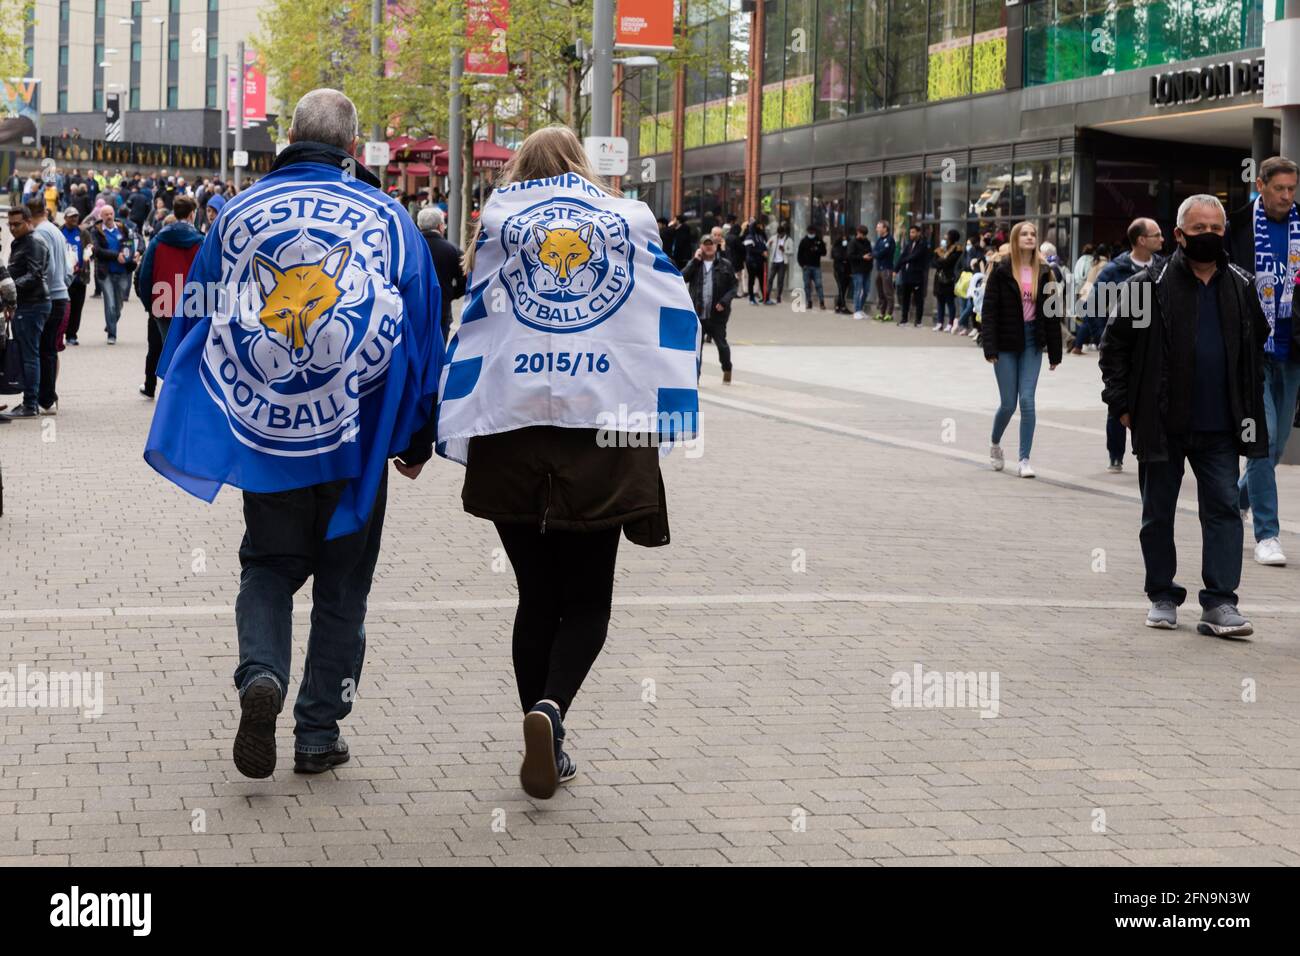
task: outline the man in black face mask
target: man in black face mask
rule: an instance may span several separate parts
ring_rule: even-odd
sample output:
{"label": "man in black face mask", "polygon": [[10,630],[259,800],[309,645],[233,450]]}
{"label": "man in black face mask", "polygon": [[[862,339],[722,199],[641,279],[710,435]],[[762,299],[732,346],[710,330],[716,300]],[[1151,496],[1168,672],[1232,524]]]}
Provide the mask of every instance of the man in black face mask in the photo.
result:
{"label": "man in black face mask", "polygon": [[1140,539],[1146,570],[1145,589],[1151,602],[1146,626],[1172,629],[1187,591],[1175,583],[1174,517],[1186,460],[1197,480],[1202,539],[1201,633],[1224,637],[1248,637],[1254,629],[1238,611],[1236,590],[1241,576],[1243,529],[1237,506],[1238,457],[1265,458],[1269,447],[1262,388],[1263,345],[1270,332],[1249,274],[1229,263],[1222,246],[1227,216],[1217,197],[1196,194],[1179,207],[1175,236],[1179,247],[1168,261],[1153,263],[1121,287],[1103,337],[1100,364],[1104,382],[1102,396],[1112,414],[1132,431],[1143,505]]}

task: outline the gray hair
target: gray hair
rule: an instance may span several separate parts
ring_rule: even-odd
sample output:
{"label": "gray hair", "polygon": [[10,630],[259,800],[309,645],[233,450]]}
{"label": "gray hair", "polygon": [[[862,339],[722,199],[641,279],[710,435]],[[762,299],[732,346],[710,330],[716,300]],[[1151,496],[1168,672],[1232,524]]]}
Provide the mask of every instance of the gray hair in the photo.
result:
{"label": "gray hair", "polygon": [[291,123],[290,137],[294,142],[309,141],[331,145],[350,153],[358,136],[358,122],[356,108],[352,101],[340,91],[328,88],[318,88],[303,95],[297,103]]}
{"label": "gray hair", "polygon": [[444,223],[444,218],[441,209],[430,204],[420,209],[417,216],[417,226],[420,231],[442,230]]}
{"label": "gray hair", "polygon": [[1188,212],[1195,206],[1204,205],[1215,207],[1226,225],[1226,212],[1221,202],[1216,196],[1207,194],[1198,194],[1188,197],[1180,206],[1177,213],[1176,224],[1179,228],[1183,227]]}

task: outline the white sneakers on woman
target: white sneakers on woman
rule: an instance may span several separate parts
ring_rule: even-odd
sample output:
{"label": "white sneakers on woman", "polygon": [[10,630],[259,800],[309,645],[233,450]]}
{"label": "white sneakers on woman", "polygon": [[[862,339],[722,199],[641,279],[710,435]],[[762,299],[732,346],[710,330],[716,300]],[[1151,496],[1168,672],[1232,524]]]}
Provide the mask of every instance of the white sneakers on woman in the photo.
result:
{"label": "white sneakers on woman", "polygon": [[1005,465],[1003,452],[999,444],[992,444],[989,451],[991,468],[995,471],[1002,471]]}
{"label": "white sneakers on woman", "polygon": [[1028,459],[1020,459],[1018,473],[1020,478],[1035,478],[1036,474],[1032,468]]}

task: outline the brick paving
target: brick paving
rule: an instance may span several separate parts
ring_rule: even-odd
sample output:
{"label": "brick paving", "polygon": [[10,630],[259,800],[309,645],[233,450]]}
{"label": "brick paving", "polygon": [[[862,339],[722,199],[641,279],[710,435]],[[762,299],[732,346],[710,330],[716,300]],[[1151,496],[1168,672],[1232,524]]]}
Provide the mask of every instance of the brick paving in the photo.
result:
{"label": "brick paving", "polygon": [[[1257,638],[1233,644],[1196,635],[1192,608],[1177,632],[1144,629],[1135,470],[1109,477],[1091,356],[1043,377],[1035,463],[1045,480],[1025,482],[981,468],[995,395],[991,372],[966,340],[778,308],[736,307],[736,384],[724,389],[706,347],[704,455],[664,463],[675,544],[663,550],[623,545],[609,641],[568,720],[580,776],[549,802],[530,801],[517,787],[520,738],[508,648],[514,583],[491,527],[459,509],[460,469],[436,460],[416,483],[395,480],[368,624],[368,662],[347,734],[353,762],[319,778],[291,774],[291,700],[279,725],[281,769],[268,781],[245,780],[229,761],[236,716],[232,684],[240,496],[228,489],[208,507],[156,477],[140,456],[152,406],[137,394],[145,349],[141,306],[128,303],[118,347],[103,344],[95,299],[88,301],[82,347],[65,352],[59,416],[0,430],[6,513],[0,521],[0,669],[102,672],[103,715],[36,707],[0,709],[0,864],[687,865],[695,864],[1062,865],[1300,864],[1300,476],[1281,468],[1283,545],[1297,561],[1287,570],[1246,565],[1241,595]],[[927,671],[997,673],[997,717],[966,707],[894,707],[890,678],[919,664]],[[1195,590],[1199,538],[1192,511],[1179,514],[1185,584]],[[298,604],[294,678],[301,664],[309,603]]]}

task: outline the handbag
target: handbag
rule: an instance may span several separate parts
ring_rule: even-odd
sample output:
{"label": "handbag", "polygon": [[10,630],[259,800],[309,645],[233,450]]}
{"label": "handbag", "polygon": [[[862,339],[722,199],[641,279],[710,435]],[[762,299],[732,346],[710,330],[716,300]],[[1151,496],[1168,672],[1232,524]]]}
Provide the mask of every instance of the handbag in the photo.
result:
{"label": "handbag", "polygon": [[0,336],[3,341],[3,355],[0,361],[0,394],[18,394],[24,391],[24,376],[20,351],[12,333],[11,320],[3,323],[6,327],[6,334]]}
{"label": "handbag", "polygon": [[967,270],[962,272],[957,281],[955,288],[955,295],[959,298],[967,298],[973,274],[971,271]]}

